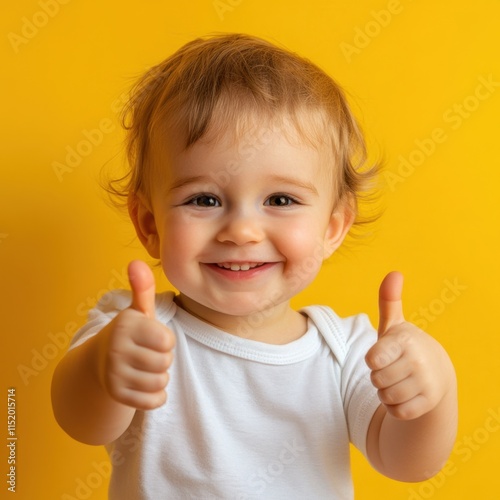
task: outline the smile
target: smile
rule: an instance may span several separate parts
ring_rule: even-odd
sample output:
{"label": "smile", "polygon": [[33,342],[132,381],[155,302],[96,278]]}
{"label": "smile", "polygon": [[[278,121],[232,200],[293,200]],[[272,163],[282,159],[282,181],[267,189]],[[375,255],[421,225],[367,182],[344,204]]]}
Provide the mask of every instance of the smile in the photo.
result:
{"label": "smile", "polygon": [[214,264],[222,269],[229,269],[232,271],[247,271],[251,269],[256,269],[254,268],[262,266],[265,264],[262,262],[242,262],[238,263],[234,262],[222,262],[219,264]]}
{"label": "smile", "polygon": [[208,263],[204,264],[215,276],[224,280],[235,281],[261,279],[266,276],[268,276],[268,273],[278,265],[278,262],[248,262],[241,261],[237,262],[225,261],[227,262],[213,263]]}
{"label": "smile", "polygon": [[254,268],[262,266],[264,263],[237,263],[225,262],[223,263],[216,263],[216,265],[220,268],[221,268],[233,271],[247,271]]}

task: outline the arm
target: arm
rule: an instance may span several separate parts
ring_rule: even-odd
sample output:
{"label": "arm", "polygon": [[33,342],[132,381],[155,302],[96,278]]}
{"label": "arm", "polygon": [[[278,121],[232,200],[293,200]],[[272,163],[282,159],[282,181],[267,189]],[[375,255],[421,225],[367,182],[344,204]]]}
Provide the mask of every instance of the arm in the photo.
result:
{"label": "arm", "polygon": [[391,274],[382,284],[380,292],[380,316],[379,339],[366,356],[367,365],[372,369],[371,378],[382,403],[372,419],[367,435],[367,452],[369,460],[378,471],[391,478],[402,481],[423,481],[439,472],[448,458],[455,440],[458,418],[456,377],[451,361],[442,346],[430,336],[413,325],[404,321],[401,298],[402,276]]}
{"label": "arm", "polygon": [[52,402],[54,414],[60,426],[73,438],[84,443],[94,445],[107,444],[120,436],[129,425],[135,413],[135,408],[120,403],[111,397],[102,385],[99,372],[99,353],[101,349],[102,340],[111,326],[111,322],[106,328],[80,346],[68,352],[58,365],[54,374],[52,384]]}
{"label": "arm", "polygon": [[55,417],[62,428],[74,438],[88,444],[106,444],[116,439],[127,429],[137,409],[146,410],[156,408],[166,401],[165,388],[168,382],[168,370],[173,358],[174,335],[168,328],[154,319],[154,279],[147,265],[136,261],[128,268],[133,295],[131,307],[122,311],[100,332],[80,346],[68,352],[56,369],[52,383],[52,401]]}
{"label": "arm", "polygon": [[367,440],[367,451],[369,459],[376,470],[393,479],[411,482],[423,481],[437,474],[444,466],[452,449],[455,440],[458,416],[456,390],[456,384],[452,383],[443,399],[432,410],[417,418],[405,420],[390,414],[383,403],[373,416],[369,429]]}

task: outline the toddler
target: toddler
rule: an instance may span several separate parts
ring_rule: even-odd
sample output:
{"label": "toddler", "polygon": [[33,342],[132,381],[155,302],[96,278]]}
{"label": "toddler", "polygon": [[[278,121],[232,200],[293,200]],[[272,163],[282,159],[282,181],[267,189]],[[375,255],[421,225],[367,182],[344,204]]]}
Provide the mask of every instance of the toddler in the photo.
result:
{"label": "toddler", "polygon": [[338,85],[318,67],[297,55],[255,37],[231,34],[193,40],[146,74],[135,87],[124,114],[130,170],[126,177],[112,183],[110,189],[125,200],[137,235],[151,257],[158,259],[169,282],[180,292],[155,293],[153,273],[143,261],[132,261],[129,267],[130,291],[114,291],[101,298],[54,373],[52,392],[54,413],[63,430],[80,442],[106,446],[113,466],[109,495],[110,499],[352,499],[353,495],[348,446],[352,442],[381,474],[402,481],[422,481],[438,472],[448,458],[455,438],[457,419],[455,371],[445,351],[434,339],[404,319],[401,300],[402,275],[390,272],[380,287],[378,333],[363,314],[341,319],[330,307],[310,306],[296,312],[289,300],[313,281],[323,262],[339,247],[352,227],[363,222],[358,215],[357,203],[378,171],[366,166],[364,139]]}

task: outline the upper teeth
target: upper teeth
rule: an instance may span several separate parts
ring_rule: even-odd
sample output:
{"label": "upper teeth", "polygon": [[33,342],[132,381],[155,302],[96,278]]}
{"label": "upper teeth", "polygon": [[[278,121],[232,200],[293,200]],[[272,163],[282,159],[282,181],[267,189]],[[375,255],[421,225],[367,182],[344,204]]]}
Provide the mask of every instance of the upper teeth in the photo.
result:
{"label": "upper teeth", "polygon": [[230,269],[233,271],[246,271],[250,269],[258,266],[262,264],[258,263],[245,263],[241,264],[231,263],[222,263],[220,264],[216,264],[220,267],[222,267],[226,269]]}

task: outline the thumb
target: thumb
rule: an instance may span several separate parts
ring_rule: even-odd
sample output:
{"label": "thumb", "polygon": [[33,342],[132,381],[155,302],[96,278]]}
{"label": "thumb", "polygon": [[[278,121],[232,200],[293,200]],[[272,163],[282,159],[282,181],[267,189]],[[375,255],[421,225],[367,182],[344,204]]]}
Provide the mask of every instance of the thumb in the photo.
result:
{"label": "thumb", "polygon": [[379,321],[378,334],[379,338],[383,336],[390,327],[405,322],[403,311],[402,299],[403,281],[403,274],[394,271],[388,274],[384,279],[379,290]]}
{"label": "thumb", "polygon": [[139,311],[151,318],[155,318],[155,280],[152,272],[146,263],[140,260],[133,260],[128,267],[128,276],[132,291],[132,302],[130,307],[135,310]]}

